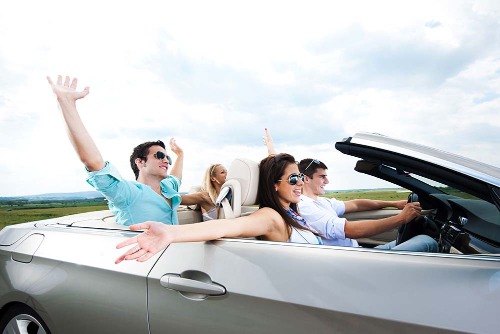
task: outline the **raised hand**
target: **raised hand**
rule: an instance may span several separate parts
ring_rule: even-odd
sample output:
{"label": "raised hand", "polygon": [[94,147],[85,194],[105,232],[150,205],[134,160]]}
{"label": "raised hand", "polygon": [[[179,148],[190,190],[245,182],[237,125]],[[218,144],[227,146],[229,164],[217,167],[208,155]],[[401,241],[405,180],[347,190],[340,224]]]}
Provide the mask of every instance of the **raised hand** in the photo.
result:
{"label": "raised hand", "polygon": [[263,137],[262,137],[264,145],[266,145],[268,151],[268,155],[275,154],[276,154],[274,146],[273,140],[267,128],[265,128],[265,133]]}
{"label": "raised hand", "polygon": [[173,138],[171,138],[169,142],[170,148],[172,152],[179,156],[183,154],[183,149],[177,144],[175,139]]}
{"label": "raised hand", "polygon": [[89,94],[89,86],[85,87],[82,91],[76,91],[78,79],[73,77],[72,81],[69,76],[65,76],[64,84],[61,75],[58,75],[57,82],[55,84],[49,76],[47,76],[48,83],[51,85],[53,91],[60,102],[71,101],[73,102],[84,97]]}

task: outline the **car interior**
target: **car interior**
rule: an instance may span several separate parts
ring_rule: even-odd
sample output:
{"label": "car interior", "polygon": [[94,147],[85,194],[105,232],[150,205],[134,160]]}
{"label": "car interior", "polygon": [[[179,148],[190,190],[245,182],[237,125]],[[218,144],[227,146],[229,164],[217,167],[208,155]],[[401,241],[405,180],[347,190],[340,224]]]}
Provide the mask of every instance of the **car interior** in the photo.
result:
{"label": "car interior", "polygon": [[[422,219],[408,223],[396,229],[368,238],[357,239],[362,247],[373,247],[395,240],[402,242],[418,234],[427,234],[439,241],[441,253],[476,254],[500,254],[500,225],[498,211],[494,204],[479,198],[463,198],[445,192],[449,188],[432,184],[424,178],[419,178],[415,172],[420,171],[415,168],[409,170],[370,159],[363,159],[357,162],[355,170],[390,182],[411,191],[408,197],[408,201],[419,201],[424,209]],[[226,180],[216,204],[219,208],[219,218],[232,218],[250,214],[258,209],[257,196],[259,170],[257,162],[243,158],[237,158],[230,164]],[[102,222],[106,223],[105,228],[128,230],[127,226],[116,224],[113,216],[109,210],[97,214],[96,219],[74,222],[71,226],[82,227],[104,228]],[[344,216],[347,220],[379,219],[398,214],[400,210],[376,210],[374,211],[350,213]],[[188,224],[202,221],[201,210],[195,206],[180,206],[178,210],[179,224]],[[481,191],[476,184],[469,183],[466,190],[473,190],[474,195]],[[190,192],[199,191],[199,186],[190,188]],[[452,182],[455,186],[461,182]],[[441,177],[441,181],[446,179]]]}

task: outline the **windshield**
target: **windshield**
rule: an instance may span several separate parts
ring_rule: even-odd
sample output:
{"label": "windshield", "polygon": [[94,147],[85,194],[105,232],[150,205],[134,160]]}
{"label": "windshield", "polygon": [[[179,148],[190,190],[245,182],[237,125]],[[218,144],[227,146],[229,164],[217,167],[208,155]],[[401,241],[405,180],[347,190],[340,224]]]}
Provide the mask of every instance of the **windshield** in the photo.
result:
{"label": "windshield", "polygon": [[474,196],[470,194],[454,188],[450,186],[446,185],[416,174],[411,174],[412,177],[433,187],[446,194],[450,195],[464,199],[471,199],[480,200],[479,198]]}

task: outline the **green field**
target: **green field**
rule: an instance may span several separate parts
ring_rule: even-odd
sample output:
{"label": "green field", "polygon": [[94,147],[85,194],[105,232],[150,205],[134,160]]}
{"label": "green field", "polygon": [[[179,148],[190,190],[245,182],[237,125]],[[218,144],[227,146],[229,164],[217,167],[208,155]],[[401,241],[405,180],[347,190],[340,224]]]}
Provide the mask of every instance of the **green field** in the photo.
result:
{"label": "green field", "polygon": [[346,201],[356,199],[362,199],[385,200],[390,201],[405,200],[408,198],[409,192],[404,190],[382,190],[373,190],[351,191],[328,192],[324,196],[330,198],[335,198],[339,200]]}
{"label": "green field", "polygon": [[[0,201],[0,229],[8,225],[59,217],[67,215],[92,211],[103,210],[108,208],[105,200],[83,200],[81,201],[73,201],[55,202],[41,201],[37,202],[17,201]],[[330,192],[325,195],[327,197],[334,197],[340,200],[349,200],[358,198],[388,200],[399,200],[407,198],[408,193],[395,190],[365,190],[361,191],[352,191]]]}
{"label": "green field", "polygon": [[35,202],[17,201],[8,201],[0,202],[0,229],[8,225],[59,217],[72,214],[108,209],[107,203],[103,200],[83,200],[81,201],[73,201],[53,202],[39,201]]}

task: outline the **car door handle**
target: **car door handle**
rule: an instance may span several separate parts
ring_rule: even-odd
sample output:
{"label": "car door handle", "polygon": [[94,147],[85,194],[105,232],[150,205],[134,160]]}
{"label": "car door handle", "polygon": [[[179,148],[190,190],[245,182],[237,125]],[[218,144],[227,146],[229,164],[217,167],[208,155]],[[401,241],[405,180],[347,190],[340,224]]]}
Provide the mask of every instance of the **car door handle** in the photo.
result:
{"label": "car door handle", "polygon": [[217,296],[218,295],[222,295],[226,293],[226,289],[222,286],[216,283],[210,282],[204,282],[193,279],[180,277],[179,275],[175,274],[168,274],[160,277],[160,283],[163,287],[175,290],[186,293],[191,293],[196,294]]}

